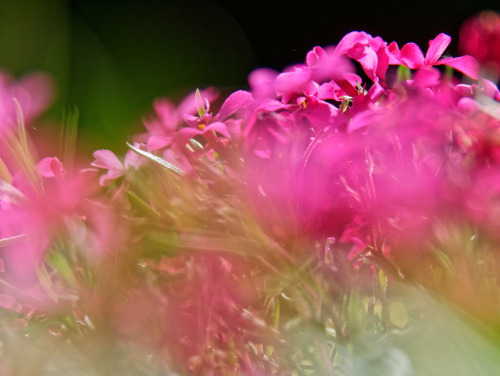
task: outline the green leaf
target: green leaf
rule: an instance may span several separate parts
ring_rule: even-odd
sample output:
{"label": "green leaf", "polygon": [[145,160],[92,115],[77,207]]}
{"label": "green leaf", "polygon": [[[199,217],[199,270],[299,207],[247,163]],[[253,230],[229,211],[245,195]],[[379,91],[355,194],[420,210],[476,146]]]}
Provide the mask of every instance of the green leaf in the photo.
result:
{"label": "green leaf", "polygon": [[378,279],[382,294],[382,295],[384,298],[387,290],[387,285],[388,279],[386,274],[380,269],[378,272]]}
{"label": "green leaf", "polygon": [[349,296],[348,311],[349,325],[350,329],[358,330],[361,329],[363,311],[362,304],[357,293],[353,289]]}
{"label": "green leaf", "polygon": [[37,273],[39,281],[42,286],[42,287],[47,294],[54,302],[58,302],[58,296],[55,290],[54,291],[53,283],[50,276],[47,271],[46,267],[42,264],[37,270]]}
{"label": "green leaf", "polygon": [[71,287],[76,288],[78,285],[78,283],[71,266],[66,257],[60,252],[52,252],[47,259],[48,264],[57,271],[58,274],[62,277],[69,283]]}
{"label": "green leaf", "polygon": [[73,106],[66,109],[63,114],[62,127],[60,138],[59,153],[61,159],[65,165],[71,165],[74,161],[76,141],[77,135],[77,131],[79,119],[79,112],[77,107]]}
{"label": "green leaf", "polygon": [[398,66],[397,75],[397,82],[405,81],[411,79],[411,70],[408,68],[402,65],[400,65]]}
{"label": "green leaf", "polygon": [[201,117],[205,114],[206,110],[204,106],[203,105],[203,100],[200,93],[199,89],[196,89],[195,96],[195,102],[199,117]]}
{"label": "green leaf", "polygon": [[133,207],[135,208],[141,213],[148,216],[152,217],[156,219],[160,219],[161,215],[153,208],[146,202],[142,199],[134,192],[129,190],[127,194]]}

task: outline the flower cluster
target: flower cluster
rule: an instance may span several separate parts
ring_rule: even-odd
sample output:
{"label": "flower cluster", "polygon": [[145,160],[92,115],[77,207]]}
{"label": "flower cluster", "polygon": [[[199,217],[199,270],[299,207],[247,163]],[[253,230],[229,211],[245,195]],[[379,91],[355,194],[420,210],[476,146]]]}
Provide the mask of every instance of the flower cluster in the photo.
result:
{"label": "flower cluster", "polygon": [[[154,114],[144,119],[145,132],[134,137],[123,161],[110,150],[96,150],[91,166],[77,170],[63,156],[38,158],[24,126],[23,115],[36,114],[37,107],[5,94],[0,136],[0,246],[2,290],[0,304],[10,325],[25,333],[36,327],[47,328],[36,341],[60,350],[65,340],[81,352],[94,340],[102,346],[119,344],[104,370],[146,366],[152,372],[177,372],[202,375],[263,374],[365,374],[356,359],[365,331],[379,339],[411,324],[410,307],[399,294],[401,286],[418,285],[439,293],[491,325],[498,325],[498,229],[500,225],[500,92],[495,83],[482,76],[479,63],[473,56],[443,57],[451,38],[443,33],[431,40],[425,53],[414,42],[400,46],[357,30],[344,36],[336,46],[309,50],[304,62],[279,72],[260,68],[249,75],[249,89],[236,91],[220,102],[215,88],[195,91],[177,105],[165,98],[154,102]],[[15,338],[0,330],[0,340],[7,344],[2,363],[4,373],[30,374],[15,362]],[[412,374],[411,356],[398,351],[402,374]],[[47,355],[42,373],[65,366]],[[97,365],[99,351],[87,354]],[[479,309],[478,305],[491,299],[495,302]],[[74,363],[79,357],[68,354]]]}

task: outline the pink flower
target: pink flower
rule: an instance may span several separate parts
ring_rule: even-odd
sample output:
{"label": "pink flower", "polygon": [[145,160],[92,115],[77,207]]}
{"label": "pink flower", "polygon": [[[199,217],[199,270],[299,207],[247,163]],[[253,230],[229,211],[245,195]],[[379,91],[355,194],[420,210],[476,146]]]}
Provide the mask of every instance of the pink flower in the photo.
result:
{"label": "pink flower", "polygon": [[101,186],[107,186],[113,181],[124,175],[129,168],[137,169],[144,163],[144,159],[131,150],[129,150],[126,154],[124,162],[123,164],[111,150],[98,150],[93,153],[95,160],[91,164],[91,166],[99,168],[106,169],[108,173],[101,175],[99,182]]}
{"label": "pink flower", "polygon": [[0,134],[5,129],[11,129],[17,126],[18,122],[14,101],[15,98],[20,106],[24,120],[29,123],[44,110],[48,107],[54,95],[51,81],[46,74],[38,73],[34,73],[24,77],[19,81],[14,81],[11,77],[4,73],[0,73]]}
{"label": "pink flower", "polygon": [[252,95],[246,91],[240,90],[233,93],[225,100],[216,116],[213,116],[210,110],[210,102],[205,98],[204,104],[201,95],[198,100],[198,116],[186,114],[184,116],[184,121],[189,127],[183,128],[176,132],[175,137],[175,141],[178,147],[186,151],[190,150],[187,146],[188,142],[198,136],[201,136],[206,142],[206,146],[202,149],[194,152],[194,155],[204,154],[212,149],[222,155],[224,154],[224,147],[220,141],[221,136],[226,139],[230,139],[232,135],[239,136],[240,130],[235,128],[240,125],[230,119],[234,114],[244,111],[253,101]]}
{"label": "pink flower", "polygon": [[[448,57],[440,59],[443,53],[451,42],[451,37],[441,32],[437,37],[430,41],[425,57],[424,56],[422,50],[414,43],[408,43],[403,46],[399,52],[398,57],[401,63],[411,69],[428,68],[437,65],[447,65],[475,79],[477,79],[479,75],[479,66],[475,58],[469,55],[454,58]],[[393,45],[393,50],[397,55],[397,45]]]}
{"label": "pink flower", "polygon": [[[194,92],[185,97],[182,102],[176,107],[170,100],[164,99],[157,99],[154,103],[155,116],[150,119],[145,119],[143,122],[148,132],[146,135],[147,141],[147,148],[150,152],[162,149],[172,144],[174,135],[181,127],[186,116],[194,116],[197,112],[196,93]],[[208,88],[199,92],[201,97],[205,99],[209,103],[217,98],[218,94],[216,90],[212,88]]]}
{"label": "pink flower", "polygon": [[370,79],[375,80],[385,81],[385,75],[389,65],[396,62],[390,53],[386,43],[379,37],[374,37],[364,32],[353,31],[342,38],[335,50],[335,54],[339,55],[344,54],[360,63],[364,71]]}

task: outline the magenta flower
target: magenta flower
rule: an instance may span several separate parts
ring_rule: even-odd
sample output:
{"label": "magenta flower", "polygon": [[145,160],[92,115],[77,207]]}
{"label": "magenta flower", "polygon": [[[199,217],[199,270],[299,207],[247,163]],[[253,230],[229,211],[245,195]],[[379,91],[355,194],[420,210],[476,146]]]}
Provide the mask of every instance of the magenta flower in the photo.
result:
{"label": "magenta flower", "polygon": [[[145,136],[148,150],[153,151],[163,149],[171,145],[173,141],[174,135],[182,126],[185,116],[192,116],[197,113],[196,93],[192,92],[176,107],[170,100],[164,99],[155,100],[154,104],[155,116],[150,119],[145,119],[143,122],[148,132]],[[212,88],[200,91],[200,96],[210,103],[217,98],[218,94],[216,90]]]}
{"label": "magenta flower", "polygon": [[206,97],[203,104],[200,94],[197,105],[198,111],[198,116],[187,114],[184,115],[184,121],[189,126],[181,129],[175,134],[175,141],[179,148],[187,151],[191,148],[188,144],[190,140],[200,136],[206,141],[208,147],[193,152],[196,155],[203,154],[211,150],[215,150],[222,156],[224,148],[220,141],[220,136],[229,140],[232,135],[238,136],[240,132],[239,128],[240,124],[236,123],[229,118],[236,113],[243,111],[253,100],[252,95],[248,92],[240,90],[233,93],[225,100],[216,116],[213,116],[210,110],[210,103]]}
{"label": "magenta flower", "polygon": [[379,80],[385,82],[385,77],[389,64],[394,64],[396,61],[389,51],[387,44],[379,37],[372,37],[369,33],[354,31],[344,36],[336,47],[335,54],[339,55],[344,54],[360,63],[364,71],[371,80],[375,81]]}
{"label": "magenta flower", "polygon": [[393,51],[398,57],[401,63],[411,69],[428,68],[438,65],[447,65],[475,79],[479,78],[479,66],[477,60],[471,56],[468,55],[455,58],[449,57],[439,59],[450,43],[451,41],[451,37],[441,32],[437,37],[430,41],[425,57],[421,49],[414,43],[406,43],[397,54],[397,45],[393,45]]}

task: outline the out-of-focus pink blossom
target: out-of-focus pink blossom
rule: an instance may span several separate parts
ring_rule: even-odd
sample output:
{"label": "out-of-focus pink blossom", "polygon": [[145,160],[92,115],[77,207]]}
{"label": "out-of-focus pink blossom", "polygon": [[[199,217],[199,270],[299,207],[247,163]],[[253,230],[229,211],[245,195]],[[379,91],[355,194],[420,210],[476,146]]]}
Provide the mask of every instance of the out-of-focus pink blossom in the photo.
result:
{"label": "out-of-focus pink blossom", "polygon": [[459,42],[459,47],[462,53],[472,55],[482,64],[488,69],[492,70],[497,76],[500,75],[500,14],[492,11],[484,11],[471,17],[464,22],[460,29]]}
{"label": "out-of-focus pink blossom", "polygon": [[252,93],[255,98],[259,100],[266,98],[275,98],[275,92],[274,85],[276,78],[279,74],[279,73],[273,70],[265,68],[261,68],[257,69],[250,73],[248,80]]}
{"label": "out-of-focus pink blossom", "polygon": [[25,121],[30,122],[36,118],[43,111],[48,107],[53,98],[54,94],[51,81],[48,76],[42,73],[33,73],[24,77],[18,81],[14,81],[12,77],[4,73],[0,73],[0,134],[7,129],[12,129],[16,127],[18,123],[18,117],[14,103],[14,99],[18,101]]}
{"label": "out-of-focus pink blossom", "polygon": [[500,207],[498,203],[500,198],[500,174],[496,171],[485,169],[486,170],[478,171],[466,196],[465,204],[468,213],[473,220],[488,232],[492,236],[498,237],[498,229],[500,225]]}

